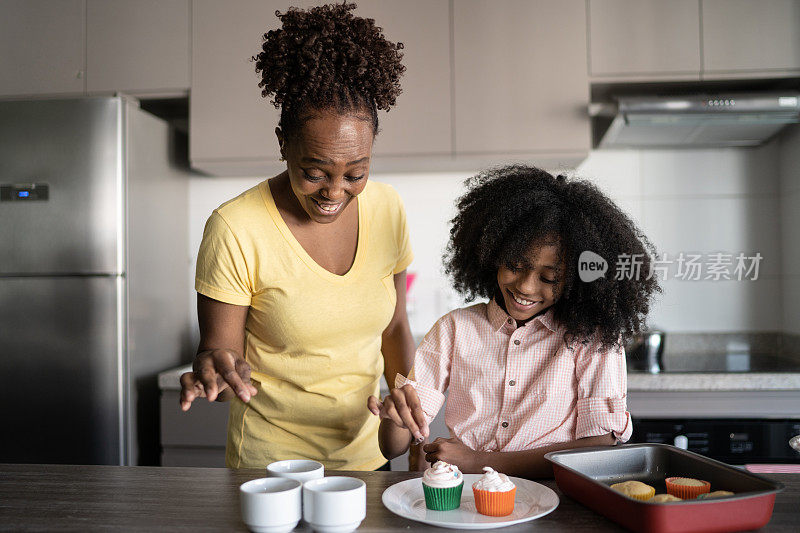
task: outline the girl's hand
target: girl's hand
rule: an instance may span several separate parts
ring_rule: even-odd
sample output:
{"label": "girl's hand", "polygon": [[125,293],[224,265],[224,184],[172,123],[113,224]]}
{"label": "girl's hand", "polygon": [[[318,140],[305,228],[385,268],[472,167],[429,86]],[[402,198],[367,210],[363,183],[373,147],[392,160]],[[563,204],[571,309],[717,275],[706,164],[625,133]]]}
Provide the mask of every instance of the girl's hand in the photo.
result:
{"label": "girl's hand", "polygon": [[485,467],[485,454],[471,449],[456,438],[438,438],[431,443],[424,445],[423,449],[426,453],[425,460],[432,464],[440,460],[457,466],[463,473],[481,473],[484,465]]}
{"label": "girl's hand", "polygon": [[426,470],[430,465],[425,460],[425,454],[422,443],[418,444],[411,444],[409,448],[409,453],[408,457],[409,465],[409,471],[417,471],[421,472]]}
{"label": "girl's hand", "polygon": [[413,386],[407,384],[402,387],[392,389],[382,402],[374,396],[370,396],[368,400],[368,407],[371,412],[383,419],[388,419],[395,423],[398,427],[408,429],[414,438],[416,443],[422,442],[429,434],[429,428],[416,391]]}

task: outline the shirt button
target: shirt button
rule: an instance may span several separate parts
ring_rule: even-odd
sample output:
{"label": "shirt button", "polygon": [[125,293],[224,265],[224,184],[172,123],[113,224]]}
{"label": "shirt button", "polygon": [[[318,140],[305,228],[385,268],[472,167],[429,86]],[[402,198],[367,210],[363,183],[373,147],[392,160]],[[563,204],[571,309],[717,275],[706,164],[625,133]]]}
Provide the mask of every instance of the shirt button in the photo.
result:
{"label": "shirt button", "polygon": [[500,425],[504,428],[507,428],[509,424],[507,424],[509,423],[505,421]]}
{"label": "shirt button", "polygon": [[516,383],[515,380],[510,380],[509,383],[510,386],[515,386]]}
{"label": "shirt button", "polygon": [[520,340],[515,340],[513,341],[515,345],[520,345]]}

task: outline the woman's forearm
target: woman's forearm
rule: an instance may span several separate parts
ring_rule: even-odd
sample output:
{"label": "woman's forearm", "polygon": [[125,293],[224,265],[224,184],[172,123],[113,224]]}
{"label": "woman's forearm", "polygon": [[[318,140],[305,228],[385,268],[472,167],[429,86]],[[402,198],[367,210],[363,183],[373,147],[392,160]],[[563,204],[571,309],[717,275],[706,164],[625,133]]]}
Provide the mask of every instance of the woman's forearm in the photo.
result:
{"label": "woman's forearm", "polygon": [[486,452],[481,454],[479,462],[484,463],[475,470],[479,471],[484,466],[489,466],[498,471],[508,475],[526,478],[549,478],[553,476],[551,464],[544,458],[545,454],[554,451],[575,448],[604,445],[613,445],[616,439],[610,433],[606,435],[584,438],[534,449],[512,452]]}
{"label": "woman's forearm", "polygon": [[[408,376],[413,365],[416,346],[410,328],[406,311],[406,271],[394,275],[394,281],[396,296],[395,312],[389,324],[382,334],[382,343],[381,350],[384,361],[384,374],[387,384],[390,389],[394,388],[397,374]],[[398,425],[391,420],[385,418],[381,420],[379,431],[379,446],[383,455],[388,459],[392,459],[403,454],[408,450],[413,438],[411,431]]]}
{"label": "woman's forearm", "polygon": [[[390,389],[395,386],[395,378],[397,374],[408,375],[413,364],[413,355],[416,347],[404,312],[401,320],[397,320],[382,334],[382,352],[384,360],[384,374],[387,384]],[[382,418],[379,431],[379,446],[384,457],[390,460],[405,453],[409,448],[412,438],[411,432],[407,429],[398,426],[390,420]]]}
{"label": "woman's forearm", "polygon": [[384,374],[387,384],[390,389],[394,387],[395,383],[395,378],[398,373],[407,376],[410,371],[413,364],[414,353],[416,348],[407,319],[400,320],[393,324],[383,332],[381,349],[384,360]]}
{"label": "woman's forearm", "polygon": [[[382,349],[385,365],[384,374],[388,385],[391,390],[395,385],[395,378],[397,374],[408,376],[412,366],[415,347],[408,323],[406,320],[405,327],[400,323],[396,329],[384,332]],[[400,427],[390,420],[382,418],[379,433],[379,444],[382,454],[388,459],[392,459],[404,453],[408,450],[413,438],[412,434],[408,429]]]}
{"label": "woman's forearm", "polygon": [[413,355],[416,348],[407,322],[400,324],[394,329],[385,331],[382,338],[382,346],[381,350],[384,358],[384,374],[387,384],[390,389],[395,386],[395,378],[398,373],[407,376],[410,371],[413,364]]}
{"label": "woman's forearm", "polygon": [[395,378],[398,373],[407,376],[411,369],[416,348],[406,313],[406,271],[394,275],[394,280],[396,295],[396,301],[394,314],[389,324],[382,334],[382,343],[381,350],[384,360],[384,374],[389,389],[393,388],[395,384]]}

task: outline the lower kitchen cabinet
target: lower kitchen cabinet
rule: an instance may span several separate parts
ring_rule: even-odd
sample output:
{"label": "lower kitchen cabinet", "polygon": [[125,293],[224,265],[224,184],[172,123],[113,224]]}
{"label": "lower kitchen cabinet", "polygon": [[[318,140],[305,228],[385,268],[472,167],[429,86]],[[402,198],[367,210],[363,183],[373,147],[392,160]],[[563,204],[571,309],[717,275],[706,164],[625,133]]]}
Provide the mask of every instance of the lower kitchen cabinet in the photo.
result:
{"label": "lower kitchen cabinet", "polygon": [[220,468],[225,466],[225,448],[195,448],[166,446],[162,448],[161,461],[161,466],[170,467],[195,467]]}
{"label": "lower kitchen cabinet", "polygon": [[225,467],[225,448],[227,437],[227,422],[229,407],[227,402],[209,402],[203,399],[196,400],[189,411],[183,412],[179,407],[180,390],[162,390],[160,402],[161,460],[161,466]]}

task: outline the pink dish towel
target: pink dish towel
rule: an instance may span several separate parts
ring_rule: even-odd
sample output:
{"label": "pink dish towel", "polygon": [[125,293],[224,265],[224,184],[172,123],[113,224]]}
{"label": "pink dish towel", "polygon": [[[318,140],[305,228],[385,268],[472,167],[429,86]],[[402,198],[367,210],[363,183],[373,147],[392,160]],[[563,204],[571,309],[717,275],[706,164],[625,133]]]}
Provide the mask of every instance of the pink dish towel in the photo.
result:
{"label": "pink dish towel", "polygon": [[748,464],[744,466],[749,472],[758,473],[800,473],[800,464]]}

